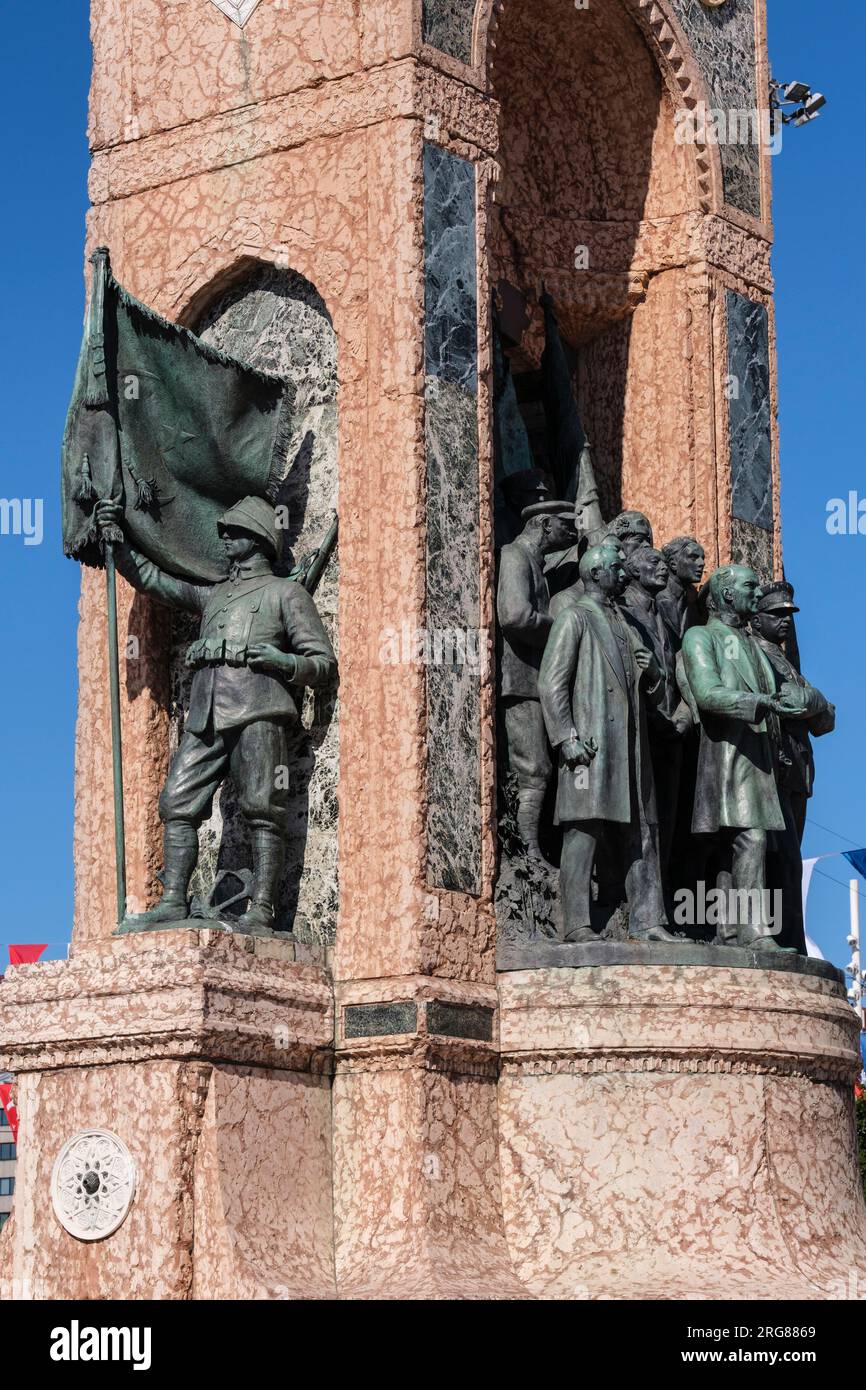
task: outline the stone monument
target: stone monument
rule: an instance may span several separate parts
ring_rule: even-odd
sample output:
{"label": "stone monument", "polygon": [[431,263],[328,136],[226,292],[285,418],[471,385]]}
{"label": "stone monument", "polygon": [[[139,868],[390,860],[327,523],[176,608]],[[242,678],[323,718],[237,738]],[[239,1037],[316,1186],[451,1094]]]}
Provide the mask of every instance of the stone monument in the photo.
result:
{"label": "stone monument", "polygon": [[[659,921],[635,940],[612,837],[600,833],[592,899],[609,908],[592,940],[565,941],[553,786],[539,811],[539,858],[517,831],[504,760],[495,597],[502,548],[517,541],[523,509],[573,506],[577,540],[563,565],[544,558],[563,632],[586,599],[571,593],[582,546],[602,542],[608,567],[672,540],[694,538],[678,582],[745,564],[760,588],[781,575],[769,153],[763,145],[703,145],[677,136],[699,105],[762,112],[770,102],[764,0],[336,0],[327,6],[151,0],[134,19],[112,0],[93,0],[87,371],[76,387],[91,443],[68,476],[69,498],[90,498],[81,571],[73,946],[68,960],[9,970],[0,991],[0,1067],[16,1074],[20,1151],[14,1216],[0,1234],[0,1277],[50,1298],[777,1298],[837,1297],[866,1256],[866,1220],[854,1154],[858,1026],[838,971],[796,952]],[[260,639],[280,654],[269,678],[293,685],[293,723],[280,788],[281,884],[257,848],[246,773],[210,780],[184,831],[190,916],[123,931],[159,904],[165,874],[160,794],[197,714],[184,653],[210,636],[158,602],[124,545],[169,577],[170,585],[223,585],[218,521],[248,497],[283,518],[264,586],[307,588],[317,650],[302,651],[285,625]],[[808,701],[770,681],[756,739],[767,754],[766,801],[793,721]],[[661,674],[622,614],[637,670],[618,733],[634,735]],[[680,694],[691,694],[696,729],[713,716],[690,651],[705,614],[681,625]],[[606,762],[582,704],[572,705],[571,774]],[[258,643],[237,642],[241,684],[277,658]]]}

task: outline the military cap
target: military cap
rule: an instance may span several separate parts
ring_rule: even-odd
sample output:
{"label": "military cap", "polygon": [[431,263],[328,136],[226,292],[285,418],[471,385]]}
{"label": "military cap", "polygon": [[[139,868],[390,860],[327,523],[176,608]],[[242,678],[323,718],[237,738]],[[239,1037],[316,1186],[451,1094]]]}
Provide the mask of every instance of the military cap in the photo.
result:
{"label": "military cap", "polygon": [[792,585],[786,581],[777,581],[762,586],[762,596],[758,604],[758,612],[771,612],[788,611],[792,613],[801,611],[794,603],[794,590]]}
{"label": "military cap", "polygon": [[533,504],[524,508],[520,515],[525,522],[535,516],[554,516],[575,523],[575,503],[566,501],[553,499],[547,499]]}

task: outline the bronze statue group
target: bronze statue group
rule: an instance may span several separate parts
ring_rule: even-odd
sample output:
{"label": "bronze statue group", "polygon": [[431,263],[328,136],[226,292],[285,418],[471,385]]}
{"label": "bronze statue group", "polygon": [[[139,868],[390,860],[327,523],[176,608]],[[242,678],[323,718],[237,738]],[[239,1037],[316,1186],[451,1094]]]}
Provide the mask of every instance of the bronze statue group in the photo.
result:
{"label": "bronze statue group", "polygon": [[[753,568],[732,564],[717,569],[702,588],[706,553],[694,537],[680,537],[656,550],[651,522],[641,512],[625,511],[608,524],[602,517],[586,442],[565,501],[555,498],[552,477],[534,467],[508,476],[502,494],[520,530],[501,550],[496,599],[500,634],[500,705],[505,764],[516,786],[518,834],[527,857],[544,861],[546,842],[558,845],[561,934],[568,943],[597,941],[600,926],[592,902],[625,894],[630,939],[657,942],[701,940],[764,952],[806,951],[801,888],[801,845],[814,768],[810,737],[834,730],[835,708],[803,676],[788,650],[795,611],[793,588],[785,581],[763,584]],[[546,380],[558,380],[559,404],[547,414],[568,419],[561,349],[548,299]],[[544,821],[554,791],[553,826]]]}

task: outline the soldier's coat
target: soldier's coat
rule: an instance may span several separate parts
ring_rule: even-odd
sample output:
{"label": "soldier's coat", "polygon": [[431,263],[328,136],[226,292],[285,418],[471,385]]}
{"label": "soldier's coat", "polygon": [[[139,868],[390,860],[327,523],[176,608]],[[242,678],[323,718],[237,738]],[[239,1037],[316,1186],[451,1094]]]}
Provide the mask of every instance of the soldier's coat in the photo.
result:
{"label": "soldier's coat", "polygon": [[[117,566],[135,586],[170,606],[202,614],[199,639],[188,649],[187,663],[195,668],[185,729],[200,734],[212,727],[216,733],[264,720],[293,725],[299,718],[293,687],[325,685],[337,666],[333,650],[312,598],[298,582],[275,576],[265,556],[255,556],[241,563],[236,576],[214,585],[199,585],[171,577],[127,545],[117,548]],[[286,675],[252,670],[246,664],[247,649],[267,643],[294,656],[293,670]]]}

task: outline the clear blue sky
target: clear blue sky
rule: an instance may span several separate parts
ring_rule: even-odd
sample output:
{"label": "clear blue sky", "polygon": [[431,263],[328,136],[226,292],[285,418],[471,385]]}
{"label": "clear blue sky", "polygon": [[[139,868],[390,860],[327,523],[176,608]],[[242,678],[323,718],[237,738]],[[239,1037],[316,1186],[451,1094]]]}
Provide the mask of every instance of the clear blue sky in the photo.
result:
{"label": "clear blue sky", "polygon": [[[5,0],[6,56],[0,94],[0,136],[7,194],[0,241],[6,273],[0,308],[2,316],[2,495],[44,499],[44,544],[25,548],[21,537],[0,537],[0,630],[5,649],[0,697],[0,760],[1,970],[9,941],[49,941],[52,955],[63,955],[71,927],[73,756],[76,697],[75,636],[78,574],[61,553],[57,489],[59,445],[80,338],[83,307],[82,257],[88,156],[85,139],[89,52],[86,0],[47,0],[14,8]],[[866,662],[862,638],[866,537],[828,537],[825,526],[827,500],[858,488],[866,498],[863,435],[862,335],[866,312],[860,267],[864,221],[862,56],[866,48],[866,14],[856,0],[770,0],[770,44],[774,72],[784,80],[803,79],[830,96],[823,117],[804,130],[788,131],[782,154],[774,161],[785,560],[803,608],[800,631],[805,671],[839,706],[839,732],[818,744],[818,781],[804,853],[817,854],[865,844],[863,721]],[[809,929],[831,959],[846,963],[847,865],[839,858],[818,866],[840,882],[815,877],[809,908]]]}

